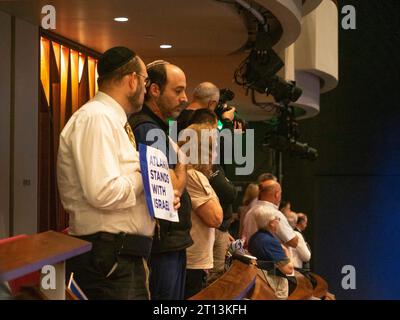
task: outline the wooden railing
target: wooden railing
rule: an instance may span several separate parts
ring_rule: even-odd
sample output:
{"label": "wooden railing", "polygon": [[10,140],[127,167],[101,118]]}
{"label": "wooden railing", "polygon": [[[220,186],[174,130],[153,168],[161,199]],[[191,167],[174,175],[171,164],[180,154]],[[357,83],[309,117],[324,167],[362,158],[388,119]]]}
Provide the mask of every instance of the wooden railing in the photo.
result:
{"label": "wooden railing", "polygon": [[325,297],[328,293],[328,285],[326,281],[321,277],[313,273],[311,273],[311,276],[316,280],[317,284],[318,285],[314,288],[313,295],[314,297],[321,298]]}
{"label": "wooden railing", "polygon": [[[188,300],[238,300],[242,299],[259,300],[277,300],[277,297],[265,278],[254,263],[246,263],[238,260],[234,260],[230,269],[222,276],[217,280],[197,294]],[[314,289],[309,279],[297,271],[295,271],[295,289],[289,295],[288,300],[306,300],[312,297],[322,298],[326,296],[328,292],[328,287],[326,281],[319,276],[312,274],[317,281],[317,285]]]}
{"label": "wooden railing", "polygon": [[0,281],[9,281],[40,270],[47,265],[54,266],[55,270],[55,289],[40,287],[41,294],[35,294],[38,296],[50,299],[65,299],[65,260],[84,253],[91,250],[91,243],[60,233],[52,231],[48,231],[43,233],[33,235],[0,244]]}
{"label": "wooden railing", "polygon": [[246,297],[253,287],[256,281],[257,269],[255,265],[251,264],[246,264],[238,260],[234,260],[230,269],[217,280],[197,294],[190,298],[189,300],[240,300]]}
{"label": "wooden railing", "polygon": [[[0,281],[9,281],[33,272],[38,272],[46,265],[55,265],[57,277],[55,290],[46,290],[41,287],[39,291],[31,288],[26,291],[31,298],[36,299],[77,299],[74,295],[65,288],[65,267],[64,263],[67,259],[91,250],[91,243],[57,232],[49,231],[44,233],[22,237],[13,240],[0,243]],[[218,279],[202,291],[190,298],[190,300],[239,300],[243,299],[258,300],[277,300],[276,296],[257,266],[254,260],[238,260],[234,259],[229,270]],[[311,274],[318,284],[313,288],[310,281],[300,273],[295,271],[296,286],[287,300],[301,300],[313,297],[322,298],[329,295],[327,281],[315,274]]]}
{"label": "wooden railing", "polygon": [[297,271],[296,270],[294,275],[296,282],[296,286],[293,292],[289,295],[288,300],[306,300],[312,297],[313,295],[313,288],[311,282],[303,275]]}
{"label": "wooden railing", "polygon": [[248,299],[253,300],[277,300],[277,298],[274,292],[265,280],[259,273],[256,278],[255,284],[253,289],[248,296]]}

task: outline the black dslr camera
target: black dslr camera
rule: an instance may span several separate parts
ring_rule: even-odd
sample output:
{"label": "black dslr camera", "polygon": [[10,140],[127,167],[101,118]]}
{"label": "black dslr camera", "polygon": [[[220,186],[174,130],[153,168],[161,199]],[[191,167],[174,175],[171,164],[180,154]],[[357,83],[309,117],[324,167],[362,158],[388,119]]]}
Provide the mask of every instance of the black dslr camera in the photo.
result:
{"label": "black dslr camera", "polygon": [[222,122],[224,128],[235,129],[240,129],[245,130],[245,126],[246,124],[244,120],[238,117],[237,116],[235,111],[235,113],[233,121],[228,120],[223,118],[223,114],[228,111],[232,110],[233,106],[228,106],[227,103],[228,102],[234,99],[235,95],[234,92],[227,88],[225,88],[220,90],[220,98],[218,103],[214,111],[218,118],[220,122]]}

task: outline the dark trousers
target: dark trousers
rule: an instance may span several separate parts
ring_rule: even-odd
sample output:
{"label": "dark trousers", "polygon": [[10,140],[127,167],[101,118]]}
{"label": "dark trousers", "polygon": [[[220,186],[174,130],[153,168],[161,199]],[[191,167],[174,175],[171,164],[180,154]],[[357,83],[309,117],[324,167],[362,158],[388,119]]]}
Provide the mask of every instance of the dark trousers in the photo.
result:
{"label": "dark trousers", "polygon": [[293,293],[297,286],[297,281],[295,277],[293,276],[286,276],[287,280],[288,278],[288,283],[289,289],[288,294],[291,295]]}
{"label": "dark trousers", "polygon": [[181,300],[184,298],[184,294],[186,271],[186,251],[184,248],[183,250],[158,254],[152,254],[150,260],[150,284],[151,300]]}
{"label": "dark trousers", "polygon": [[187,269],[186,272],[186,278],[185,295],[185,299],[187,299],[191,297],[201,291],[206,285],[207,273],[202,269]]}
{"label": "dark trousers", "polygon": [[[147,261],[144,258],[135,256],[121,256],[117,254],[116,244],[112,241],[107,241],[100,239],[91,239],[93,246],[92,250],[86,253],[67,260],[66,267],[67,282],[72,271],[74,274],[74,278],[79,286],[88,298],[90,300],[149,300]],[[86,240],[85,237],[79,237]]]}

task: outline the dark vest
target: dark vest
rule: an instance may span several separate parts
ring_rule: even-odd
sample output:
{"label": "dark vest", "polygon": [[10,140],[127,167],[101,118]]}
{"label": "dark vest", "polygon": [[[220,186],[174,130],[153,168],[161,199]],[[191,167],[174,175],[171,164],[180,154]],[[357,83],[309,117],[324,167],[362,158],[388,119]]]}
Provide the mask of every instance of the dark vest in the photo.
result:
{"label": "dark vest", "polygon": [[[178,211],[179,217],[179,222],[171,222],[163,219],[159,219],[159,228],[156,226],[155,234],[153,240],[152,253],[161,253],[182,250],[192,245],[193,241],[190,235],[191,223],[191,200],[189,194],[185,189],[180,199],[181,205]],[[166,136],[168,136],[168,126],[151,111],[148,107],[144,105],[142,111],[137,114],[131,115],[128,120],[133,130],[146,123],[150,123],[155,125],[164,131]],[[136,141],[139,143],[144,141]]]}

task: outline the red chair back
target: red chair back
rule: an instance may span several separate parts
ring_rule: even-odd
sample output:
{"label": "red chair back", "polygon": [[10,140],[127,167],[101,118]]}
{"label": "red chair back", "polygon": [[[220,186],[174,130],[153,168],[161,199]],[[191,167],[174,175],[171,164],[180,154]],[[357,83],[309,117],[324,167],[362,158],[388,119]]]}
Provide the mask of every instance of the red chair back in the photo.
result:
{"label": "red chair back", "polygon": [[[14,296],[19,293],[21,287],[30,286],[38,286],[40,281],[40,275],[39,270],[35,272],[31,273],[15,279],[8,281],[11,291]],[[0,245],[14,241],[16,241],[27,237],[27,235],[23,234],[19,235],[8,238],[2,239],[0,239]]]}

